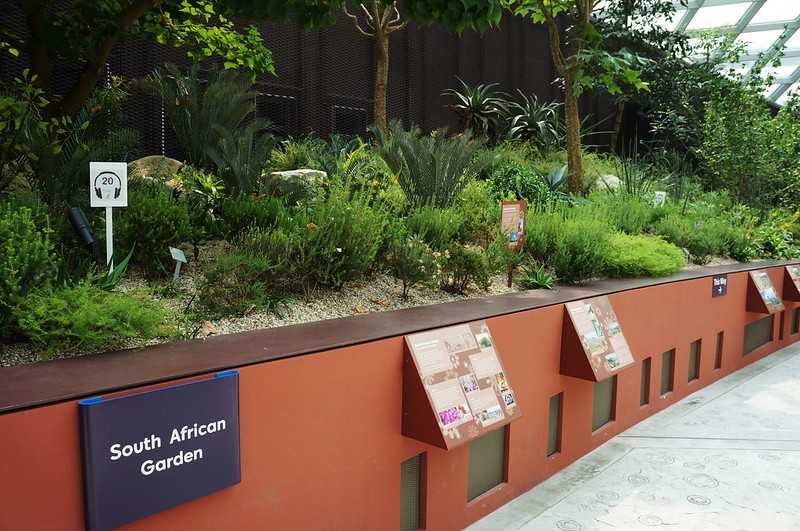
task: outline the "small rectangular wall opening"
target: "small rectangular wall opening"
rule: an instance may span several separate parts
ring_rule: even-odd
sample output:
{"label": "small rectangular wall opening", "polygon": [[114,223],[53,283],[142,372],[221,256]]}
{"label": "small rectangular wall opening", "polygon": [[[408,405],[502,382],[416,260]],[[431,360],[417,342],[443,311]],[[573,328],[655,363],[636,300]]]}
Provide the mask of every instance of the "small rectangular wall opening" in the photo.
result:
{"label": "small rectangular wall opening", "polygon": [[722,364],[722,360],[724,340],[724,331],[720,331],[717,335],[715,355],[714,362],[714,369],[717,370],[721,368]]}
{"label": "small rectangular wall opening", "polygon": [[547,450],[547,456],[558,454],[561,450],[562,422],[563,392],[551,397],[549,401],[548,443]]}
{"label": "small rectangular wall opening", "polygon": [[467,495],[467,501],[471,501],[504,482],[506,477],[507,426],[493,431],[469,442],[469,457]]}
{"label": "small rectangular wall opening", "polygon": [[401,463],[400,519],[400,531],[416,531],[423,527],[422,493],[424,492],[423,485],[425,458],[425,454],[419,454]]}
{"label": "small rectangular wall opening", "polygon": [[792,321],[791,334],[797,334],[800,330],[800,307],[793,309],[792,317]]}
{"label": "small rectangular wall opening", "polygon": [[743,355],[746,355],[765,345],[774,339],[774,314],[763,318],[748,324],[745,326],[744,335]]}
{"label": "small rectangular wall opening", "polygon": [[674,372],[675,350],[673,349],[662,353],[662,360],[660,378],[660,394],[663,396],[673,391],[674,387]]}
{"label": "small rectangular wall opening", "polygon": [[688,372],[688,381],[691,382],[700,378],[700,363],[702,340],[698,339],[690,344],[690,350]]}
{"label": "small rectangular wall opening", "polygon": [[780,312],[779,327],[779,340],[783,340],[784,338],[785,316],[785,310],[784,310]]}
{"label": "small rectangular wall opening", "polygon": [[594,383],[593,409],[592,426],[592,431],[597,430],[615,419],[616,388],[617,376],[616,376]]}
{"label": "small rectangular wall opening", "polygon": [[651,358],[647,357],[642,361],[641,372],[640,402],[640,406],[644,406],[649,404],[650,400],[651,369]]}

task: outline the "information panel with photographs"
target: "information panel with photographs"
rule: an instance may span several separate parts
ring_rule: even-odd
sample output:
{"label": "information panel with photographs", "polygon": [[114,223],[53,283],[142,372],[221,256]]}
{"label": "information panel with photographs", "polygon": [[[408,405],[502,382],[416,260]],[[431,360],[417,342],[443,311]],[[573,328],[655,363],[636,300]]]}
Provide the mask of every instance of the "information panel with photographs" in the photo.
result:
{"label": "information panel with photographs", "polygon": [[783,298],[792,301],[800,301],[800,265],[790,265],[785,267],[784,291]]}
{"label": "information panel with photographs", "polygon": [[485,320],[406,336],[406,356],[404,367],[403,434],[449,450],[506,424],[521,414],[516,398],[498,354],[493,339]]}
{"label": "information panel with photographs", "polygon": [[506,237],[510,248],[515,249],[521,249],[524,243],[525,218],[527,207],[527,202],[523,200],[521,201],[502,201],[501,226],[501,230]]}
{"label": "information panel with photographs", "polygon": [[762,270],[758,270],[749,272],[751,283],[748,288],[747,305],[748,311],[756,313],[775,313],[783,310],[784,306],[767,272]]}
{"label": "information panel with photographs", "polygon": [[612,376],[622,369],[634,363],[634,359],[617,317],[608,298],[603,296],[564,304],[566,312],[562,337],[561,366],[561,373],[567,375],[594,381],[600,381]]}

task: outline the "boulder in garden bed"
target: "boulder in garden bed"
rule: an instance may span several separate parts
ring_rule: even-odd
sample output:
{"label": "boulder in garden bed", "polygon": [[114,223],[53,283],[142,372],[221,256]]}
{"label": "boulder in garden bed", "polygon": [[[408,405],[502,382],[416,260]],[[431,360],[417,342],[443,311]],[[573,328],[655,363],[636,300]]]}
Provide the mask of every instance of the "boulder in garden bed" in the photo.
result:
{"label": "boulder in garden bed", "polygon": [[309,169],[298,169],[294,170],[270,172],[268,185],[270,194],[288,197],[292,199],[299,200],[312,195],[314,190],[323,185],[327,177],[327,173],[321,170]]}

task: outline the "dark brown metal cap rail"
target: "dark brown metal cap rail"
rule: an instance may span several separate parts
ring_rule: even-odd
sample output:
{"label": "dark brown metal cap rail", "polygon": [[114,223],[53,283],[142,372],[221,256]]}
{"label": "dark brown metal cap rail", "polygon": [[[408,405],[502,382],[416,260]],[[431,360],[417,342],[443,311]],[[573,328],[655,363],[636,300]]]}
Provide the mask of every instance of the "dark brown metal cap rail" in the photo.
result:
{"label": "dark brown metal cap rail", "polygon": [[765,261],[755,263],[708,267],[658,279],[644,278],[600,281],[577,287],[565,287],[552,291],[530,291],[315,322],[214,337],[208,339],[176,342],[138,349],[127,350],[0,369],[0,413],[2,413],[191,376],[318,352],[406,334],[548,306],[591,297],[703,277],[799,263],[795,261]]}

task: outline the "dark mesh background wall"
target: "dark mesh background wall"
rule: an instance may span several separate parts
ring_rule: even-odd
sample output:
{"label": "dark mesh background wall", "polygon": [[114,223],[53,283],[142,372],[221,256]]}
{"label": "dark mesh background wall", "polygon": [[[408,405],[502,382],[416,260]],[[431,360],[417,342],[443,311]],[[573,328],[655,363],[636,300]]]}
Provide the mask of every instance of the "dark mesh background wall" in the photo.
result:
{"label": "dark mesh background wall", "polygon": [[[417,124],[426,130],[458,126],[457,116],[447,107],[448,99],[441,95],[442,90],[457,85],[457,76],[471,84],[498,82],[502,90],[513,94],[518,88],[526,93],[534,93],[543,101],[560,99],[560,88],[552,83],[555,75],[549,52],[546,28],[507,15],[499,27],[481,34],[468,31],[459,36],[434,25],[420,27],[412,22],[406,29],[391,36],[389,81],[387,109],[390,117]],[[372,120],[373,51],[371,40],[356,31],[351,20],[342,15],[333,26],[309,32],[294,24],[262,24],[261,29],[267,45],[273,52],[278,76],[263,75],[258,78],[257,115],[270,119],[278,131],[287,135],[346,133],[362,133]],[[124,105],[129,124],[142,132],[146,153],[160,153],[179,158],[182,154],[163,115],[160,102],[142,94],[134,94]],[[143,77],[155,67],[168,62],[189,65],[182,50],[130,39],[117,46],[108,65],[109,72],[130,79]],[[590,114],[593,122],[608,117],[612,104],[606,96],[591,96],[582,99],[583,114]],[[15,5],[0,11],[0,25],[24,32],[24,20]],[[54,86],[65,91],[77,75],[77,68],[60,64],[55,73]],[[4,57],[0,59],[0,74],[5,80],[18,73],[25,62]],[[608,143],[608,134],[590,137],[591,144]],[[609,130],[614,124],[607,119],[599,129]]]}

